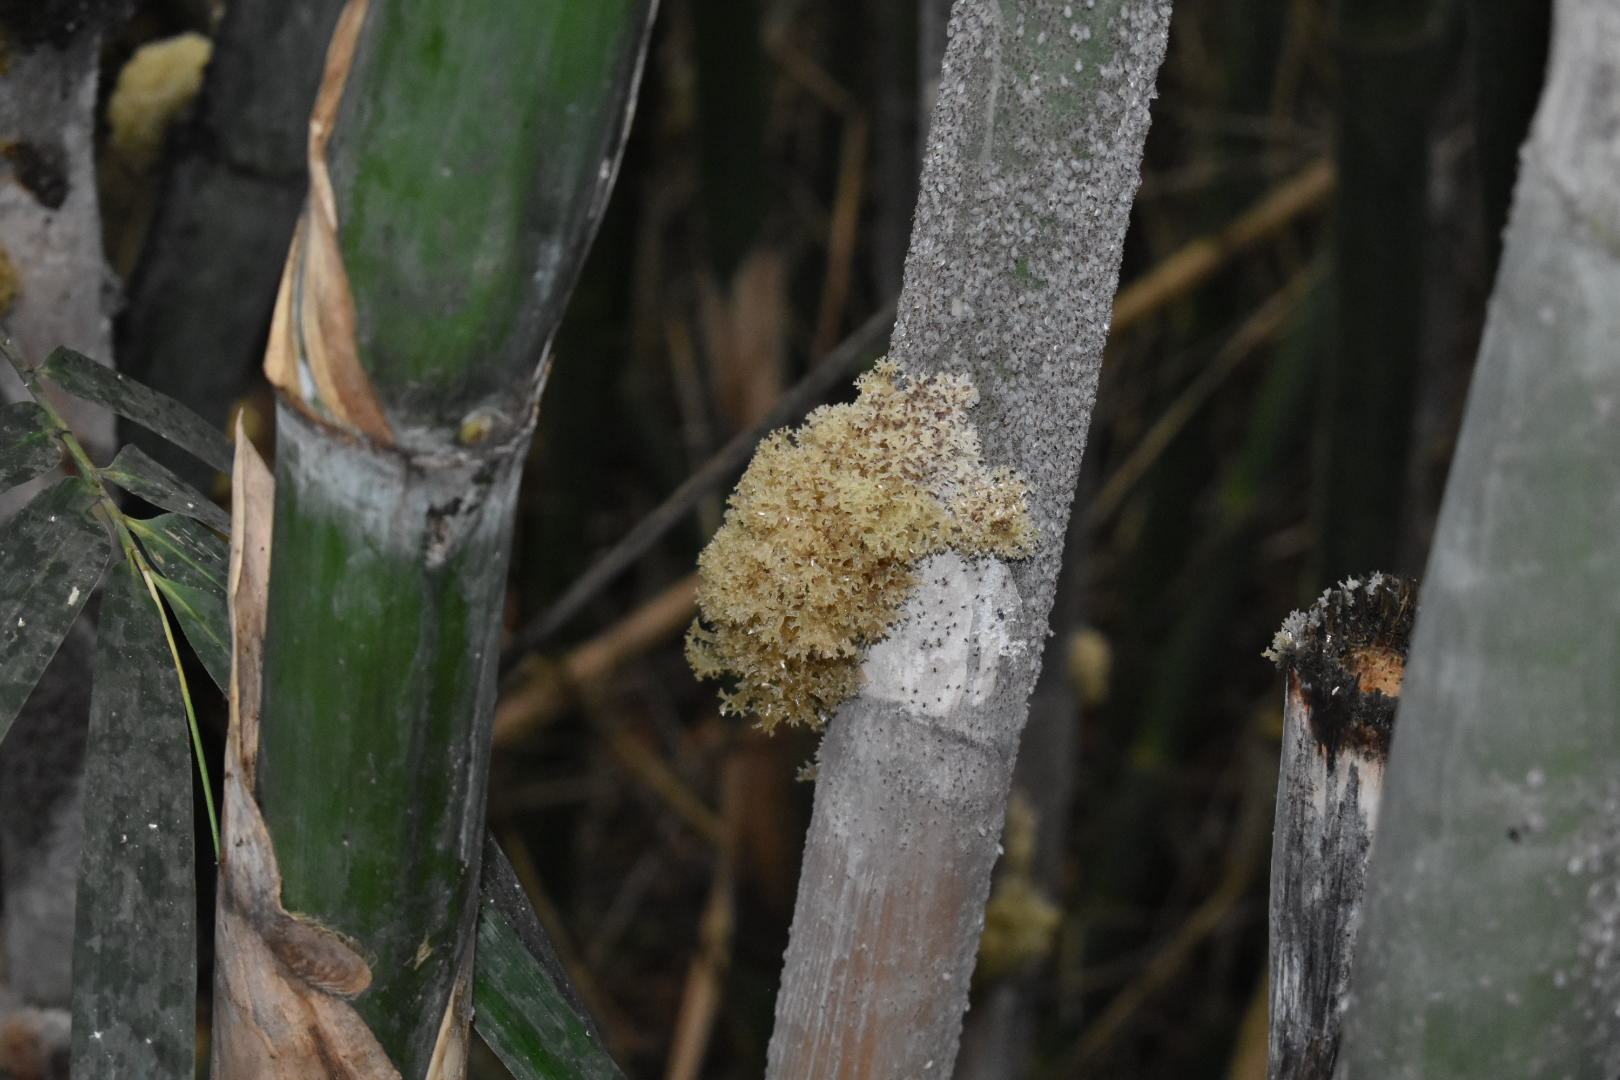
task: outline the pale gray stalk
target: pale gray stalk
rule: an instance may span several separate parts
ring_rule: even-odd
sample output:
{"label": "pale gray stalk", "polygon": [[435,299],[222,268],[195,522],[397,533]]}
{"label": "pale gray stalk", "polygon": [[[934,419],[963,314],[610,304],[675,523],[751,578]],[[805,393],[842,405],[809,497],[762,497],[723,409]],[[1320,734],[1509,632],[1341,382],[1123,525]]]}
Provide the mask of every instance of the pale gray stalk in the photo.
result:
{"label": "pale gray stalk", "polygon": [[1557,5],[1548,83],[1525,151],[1495,294],[1427,572],[1386,783],[1381,827],[1368,870],[1368,894],[1339,1074],[1366,1080],[1474,1078],[1613,1078],[1620,1070],[1620,660],[1620,289],[1620,6],[1609,0],[1563,0]]}
{"label": "pale gray stalk", "polygon": [[949,553],[926,563],[905,623],[870,656],[865,689],[832,719],[821,752],[816,798],[769,1058],[769,1077],[947,1077],[952,1069],[1016,752],[1044,642],[1067,519],[1090,417],[1157,70],[1163,55],[1171,5],[1164,0],[960,0],[953,14],[891,355],[908,373],[967,373],[983,395],[973,413],[988,465],[1016,467],[1027,480],[1039,542],[1029,559],[971,563]]}
{"label": "pale gray stalk", "polygon": [[[37,363],[57,346],[67,346],[103,362],[111,361],[111,307],[115,286],[102,251],[102,227],[96,183],[94,142],[102,35],[95,22],[70,34],[7,46],[6,64],[0,74],[0,140],[6,144],[5,182],[0,184],[0,277],[16,297],[1,315],[23,354]],[[56,404],[96,460],[105,461],[113,451],[113,420],[105,410],[64,398]],[[25,396],[9,365],[0,364],[0,400],[19,401]],[[41,488],[46,481],[9,493],[0,506],[0,518],[6,517]]]}
{"label": "pale gray stalk", "polygon": [[[111,274],[103,257],[101,221],[95,176],[94,136],[103,10],[72,32],[44,18],[36,29],[50,40],[29,40],[13,32],[0,73],[0,139],[9,149],[0,196],[0,275],[16,295],[1,316],[25,355],[36,363],[61,344],[110,362]],[[72,632],[6,741],[0,766],[0,892],[6,897],[0,921],[0,1075],[35,1067],[33,1057],[65,1059],[68,1035],[76,874],[82,827],[82,774],[89,690],[82,677],[94,652],[94,634],[82,626]],[[113,420],[106,411],[64,397],[55,402],[86,445],[103,464],[113,451]],[[0,522],[6,521],[58,476],[54,473],[0,494]],[[0,401],[27,398],[9,364],[0,363]]]}

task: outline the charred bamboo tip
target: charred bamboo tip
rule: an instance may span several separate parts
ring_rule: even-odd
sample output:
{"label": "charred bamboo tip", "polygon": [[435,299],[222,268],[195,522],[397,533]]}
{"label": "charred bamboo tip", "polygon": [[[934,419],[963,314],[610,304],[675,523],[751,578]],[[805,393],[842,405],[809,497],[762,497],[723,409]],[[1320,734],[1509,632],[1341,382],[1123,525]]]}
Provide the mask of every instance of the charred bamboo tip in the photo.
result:
{"label": "charred bamboo tip", "polygon": [[1290,690],[1303,698],[1313,732],[1331,764],[1340,748],[1353,746],[1380,760],[1386,755],[1404,675],[1404,665],[1416,609],[1417,587],[1413,581],[1376,572],[1363,579],[1350,578],[1324,593],[1311,608],[1290,614],[1264,654],[1289,674]]}

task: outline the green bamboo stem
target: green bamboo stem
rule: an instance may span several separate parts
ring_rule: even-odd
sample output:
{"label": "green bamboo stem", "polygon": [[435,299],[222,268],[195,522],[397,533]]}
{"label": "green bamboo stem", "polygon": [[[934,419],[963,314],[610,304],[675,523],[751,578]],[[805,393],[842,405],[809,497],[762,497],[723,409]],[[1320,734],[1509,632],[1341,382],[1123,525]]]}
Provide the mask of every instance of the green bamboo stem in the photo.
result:
{"label": "green bamboo stem", "polygon": [[510,425],[523,425],[539,364],[606,201],[625,128],[622,122],[639,73],[641,33],[650,12],[650,0],[603,0],[537,4],[510,0],[399,0],[372,4],[338,119],[329,157],[346,265],[355,296],[362,361],[389,413],[454,432],[468,414],[482,407],[511,410]]}
{"label": "green bamboo stem", "polygon": [[[311,125],[311,196],[283,283],[267,366],[281,393],[256,792],[279,870],[283,908],[348,940],[367,973],[338,989],[377,1042],[364,1048],[322,1032],[323,1053],[349,1062],[386,1056],[403,1077],[459,1075],[467,1038],[483,815],[501,612],[521,464],[532,432],[547,347],[599,217],[618,161],[651,6],[647,0],[537,4],[508,0],[352,0],[339,22]],[[267,935],[280,917],[271,911],[256,929],[272,951],[293,968],[302,955]]]}
{"label": "green bamboo stem", "polygon": [[355,1006],[405,1076],[422,1074],[457,977],[470,956],[499,625],[520,458],[511,448],[426,470],[414,468],[399,455],[337,440],[291,407],[278,410],[277,498],[265,647],[264,719],[260,747],[260,799],[283,875],[283,905],[360,943],[374,980]]}

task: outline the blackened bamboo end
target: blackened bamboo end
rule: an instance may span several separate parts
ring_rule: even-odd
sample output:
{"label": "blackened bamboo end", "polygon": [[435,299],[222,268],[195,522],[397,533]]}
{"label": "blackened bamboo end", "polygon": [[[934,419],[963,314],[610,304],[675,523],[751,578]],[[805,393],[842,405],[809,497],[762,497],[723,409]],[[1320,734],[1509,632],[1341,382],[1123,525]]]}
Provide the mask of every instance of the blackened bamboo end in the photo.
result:
{"label": "blackened bamboo end", "polygon": [[1279,665],[1289,676],[1289,691],[1303,697],[1312,731],[1331,769],[1340,750],[1351,749],[1381,762],[1386,758],[1404,673],[1404,664],[1416,610],[1417,585],[1408,579],[1376,572],[1364,579],[1351,578],[1324,592],[1311,608],[1289,614],[1264,655]]}

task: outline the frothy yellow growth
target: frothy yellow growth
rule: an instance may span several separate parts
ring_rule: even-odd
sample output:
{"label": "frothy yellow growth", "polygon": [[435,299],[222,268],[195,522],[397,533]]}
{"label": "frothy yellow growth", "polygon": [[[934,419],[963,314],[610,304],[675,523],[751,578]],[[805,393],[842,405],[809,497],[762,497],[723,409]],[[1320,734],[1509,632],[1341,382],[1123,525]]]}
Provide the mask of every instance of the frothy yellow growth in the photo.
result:
{"label": "frothy yellow growth", "polygon": [[907,377],[886,360],[859,381],[856,403],[818,408],[796,434],[780,430],[763,441],[730,500],[724,523],[700,558],[699,618],[687,635],[687,657],[699,678],[736,677],[735,689],[723,697],[724,712],[751,715],[767,730],[782,722],[816,726],[859,687],[862,649],[884,637],[900,616],[918,561],[951,548],[970,556],[1020,557],[1034,540],[1023,480],[1010,469],[985,469],[976,432],[966,416],[978,394],[966,376]]}
{"label": "frothy yellow growth", "polygon": [[141,45],[121,70],[107,106],[110,145],[132,172],[145,173],[156,163],[171,121],[197,96],[213,47],[208,38],[196,33],[187,33]]}

